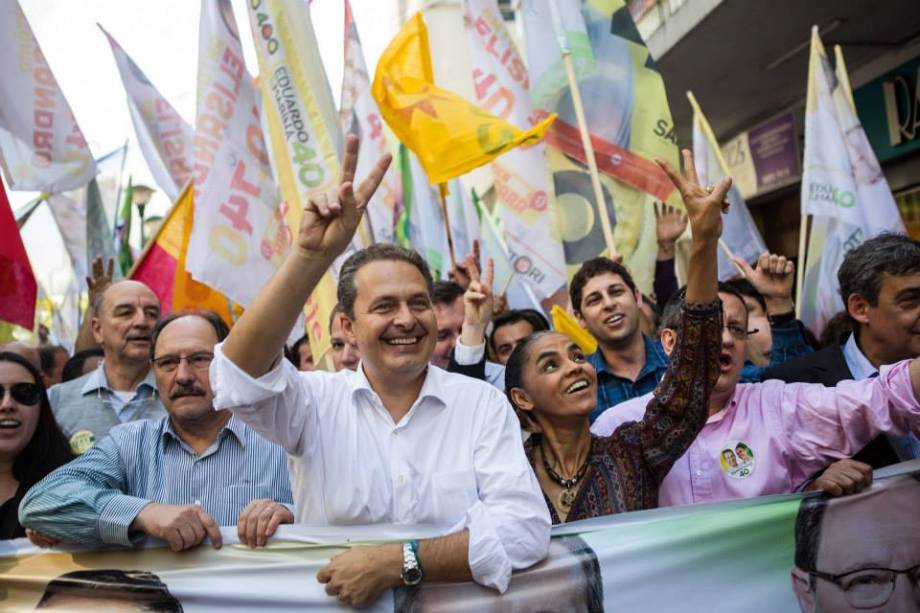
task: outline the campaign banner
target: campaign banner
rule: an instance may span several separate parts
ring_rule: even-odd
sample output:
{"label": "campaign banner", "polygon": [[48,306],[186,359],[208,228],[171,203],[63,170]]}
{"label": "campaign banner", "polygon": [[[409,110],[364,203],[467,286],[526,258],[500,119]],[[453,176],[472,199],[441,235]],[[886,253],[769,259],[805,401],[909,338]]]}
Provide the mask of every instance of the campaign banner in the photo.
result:
{"label": "campaign banner", "polygon": [[176,200],[182,188],[193,177],[193,130],[172,105],[157,89],[127,53],[107,31],[99,25],[100,29],[107,38],[112,50],[127,97],[128,108],[141,151],[156,182],[171,200]]}
{"label": "campaign banner", "polygon": [[742,197],[746,199],[798,181],[801,175],[797,137],[793,113],[786,113],[764,122],[732,139],[723,145],[722,154],[725,158],[735,185],[739,190]]}
{"label": "campaign banner", "polygon": [[[512,252],[512,270],[518,273],[516,277],[530,285],[540,298],[549,298],[561,290],[565,291],[566,277],[565,259],[557,227],[556,201],[547,192],[545,144],[538,143],[526,149],[512,149],[491,163],[497,196],[496,215],[502,220],[504,241]],[[472,67],[476,102],[484,109],[516,125],[532,127],[537,124],[538,117],[531,104],[527,69],[503,20],[495,0],[469,0],[465,5],[464,21]]]}
{"label": "campaign banner", "polygon": [[[547,559],[515,574],[504,594],[470,583],[423,583],[386,591],[367,611],[574,612],[630,611],[739,613],[807,611],[917,610],[916,569],[920,559],[920,473],[902,473],[877,481],[864,493],[830,499],[822,495],[781,495],[717,504],[667,508],[604,517],[555,526]],[[0,542],[0,597],[5,611],[66,610],[140,610],[200,612],[270,610],[326,610],[343,608],[314,577],[333,555],[361,543],[406,540],[436,535],[441,531],[429,526],[281,526],[267,548],[251,549],[238,544],[235,528],[222,528],[224,546],[219,551],[205,545],[177,554],[160,547],[98,551],[67,549],[39,550],[24,539]]]}
{"label": "campaign banner", "polygon": [[[287,228],[277,222],[282,210],[274,181],[261,125],[258,93],[245,67],[239,33],[229,0],[202,0],[199,36],[197,111],[194,156],[195,175],[194,219],[185,268],[196,280],[218,290],[242,305],[249,305],[275,270],[278,258],[287,253],[291,240]],[[272,226],[282,231],[272,233]]]}
{"label": "campaign banner", "polygon": [[96,173],[95,162],[83,135],[22,10],[17,0],[0,0],[0,117],[0,163],[10,189],[55,192],[73,189],[86,184]]}

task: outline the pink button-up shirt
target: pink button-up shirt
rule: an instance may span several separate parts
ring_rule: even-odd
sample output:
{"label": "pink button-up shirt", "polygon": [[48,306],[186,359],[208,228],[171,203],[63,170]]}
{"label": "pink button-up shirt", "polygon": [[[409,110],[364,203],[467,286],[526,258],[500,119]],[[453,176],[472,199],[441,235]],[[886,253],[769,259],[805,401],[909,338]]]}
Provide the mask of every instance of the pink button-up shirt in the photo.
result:
{"label": "pink button-up shirt", "polygon": [[[738,384],[726,408],[710,417],[690,448],[674,465],[660,486],[659,506],[669,506],[736,499],[794,491],[815,473],[838,459],[850,457],[879,434],[902,436],[911,431],[920,432],[920,406],[914,393],[909,371],[910,359],[881,369],[880,377],[859,381],[843,381],[832,389],[819,384],[785,383],[775,380],[752,384]],[[595,435],[610,435],[621,423],[642,419],[650,394],[612,407],[603,413],[590,428]]]}

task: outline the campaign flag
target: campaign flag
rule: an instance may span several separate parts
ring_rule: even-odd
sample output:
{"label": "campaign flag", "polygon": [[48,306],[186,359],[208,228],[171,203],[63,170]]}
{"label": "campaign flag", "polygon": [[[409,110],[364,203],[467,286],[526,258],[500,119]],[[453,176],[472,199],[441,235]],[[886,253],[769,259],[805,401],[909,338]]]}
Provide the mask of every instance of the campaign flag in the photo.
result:
{"label": "campaign flag", "polygon": [[494,265],[493,290],[499,293],[505,293],[511,284],[514,277],[514,271],[510,253],[502,237],[502,232],[492,215],[483,204],[474,190],[471,197],[481,223],[481,244],[482,261],[480,265],[484,267],[486,258],[491,258]]}
{"label": "campaign flag", "polygon": [[414,15],[390,43],[379,59],[372,90],[384,119],[399,139],[415,153],[432,184],[440,184],[476,168],[515,147],[535,143],[541,138],[554,119],[551,115],[525,131],[449,91],[435,85],[425,22],[420,12]]}
{"label": "campaign flag", "polygon": [[886,179],[856,114],[842,56],[838,55],[836,72],[832,67],[817,31],[814,27],[812,31],[805,122],[805,137],[801,202],[801,214],[812,216],[812,238],[808,247],[801,295],[798,299],[801,320],[816,334],[820,334],[829,318],[845,308],[839,294],[837,272],[847,252],[876,235],[885,231],[907,233]]}
{"label": "campaign flag", "polygon": [[191,127],[162,95],[127,53],[103,27],[97,24],[107,38],[116,62],[127,97],[128,108],[142,153],[156,182],[171,200],[175,200],[183,186],[192,176],[192,152],[194,135]]}
{"label": "campaign flag", "polygon": [[464,187],[463,183],[458,177],[448,183],[449,190],[446,199],[448,218],[452,233],[452,238],[456,257],[460,259],[473,252],[473,242],[481,240],[481,221],[478,208],[474,204],[471,195],[471,190]]}
{"label": "campaign flag", "polygon": [[[258,93],[245,67],[239,33],[229,0],[202,0],[199,29],[198,84],[194,161],[195,173],[194,217],[186,267],[196,280],[225,294],[241,304],[248,305],[275,271],[277,260],[287,253],[291,239],[286,226],[277,223],[282,211],[262,131]],[[269,234],[272,227],[280,229],[281,233]]]}
{"label": "campaign flag", "polygon": [[[263,83],[264,108],[269,129],[274,170],[283,200],[282,214],[270,228],[268,235],[285,239],[284,249],[270,251],[271,261],[278,266],[298,229],[302,211],[311,194],[336,186],[339,176],[343,143],[336,111],[310,18],[309,5],[301,0],[265,0],[248,4],[249,19]],[[318,365],[330,346],[327,324],[336,302],[335,279],[329,271],[322,278],[305,306],[304,324],[310,339],[311,350]]]}
{"label": "campaign flag", "polygon": [[450,268],[450,255],[443,214],[436,194],[429,183],[423,170],[416,157],[404,144],[400,144],[399,153],[399,163],[401,172],[404,207],[402,226],[400,232],[403,246],[413,249],[423,256],[430,268],[435,280],[446,279]]}
{"label": "campaign flag", "polygon": [[214,310],[230,326],[234,321],[231,311],[231,303],[228,298],[219,292],[194,280],[185,268],[186,254],[192,229],[194,210],[194,190],[189,181],[156,233],[138,259],[129,278],[146,283],[158,297],[164,312],[181,310],[187,308],[198,308]]}
{"label": "campaign flag", "polygon": [[[47,199],[48,204],[59,231],[76,277],[79,280],[88,276],[87,251],[87,217],[86,200],[78,201],[64,194],[51,194]],[[90,181],[90,185],[95,182],[95,178]]]}
{"label": "campaign flag", "polygon": [[[733,183],[727,197],[730,204],[729,212],[723,216],[722,240],[734,256],[741,258],[753,265],[762,253],[767,251],[765,243],[736,184]],[[693,112],[693,148],[694,162],[699,180],[702,185],[715,185],[731,173],[715,136],[696,99],[691,92],[687,93]],[[718,253],[718,274],[721,281],[737,276],[738,272],[736,265],[730,261],[721,248]]]}
{"label": "campaign flag", "polygon": [[[103,198],[95,177],[87,186],[86,195],[86,225],[85,229],[86,235],[86,261],[84,268],[88,271],[94,258],[101,257],[104,263],[116,257],[116,253],[111,228],[105,213]],[[122,272],[119,265],[112,269],[116,280],[122,278]],[[78,276],[78,280],[83,278]]]}
{"label": "campaign flag", "polygon": [[[345,0],[345,31],[344,64],[340,110],[340,117],[343,133],[353,133],[359,137],[360,145],[356,177],[366,177],[378,159],[389,151],[383,120],[371,93],[370,80],[350,3]],[[368,204],[365,215],[370,226],[374,242],[396,242],[395,225],[401,211],[401,200],[399,172],[395,165],[391,165]]]}
{"label": "campaign flag", "polygon": [[86,184],[96,173],[95,162],[82,133],[17,0],[0,0],[0,117],[0,165],[11,189],[56,192],[73,189]]}
{"label": "campaign flag", "polygon": [[2,183],[0,183],[0,297],[0,320],[15,324],[31,330],[34,324],[37,293],[37,283]]}
{"label": "campaign flag", "polygon": [[[547,194],[545,144],[537,143],[530,147],[514,149],[491,162],[497,197],[495,214],[502,222],[503,238],[512,254],[512,264],[518,278],[529,285],[540,298],[547,298],[566,287],[565,257],[557,225],[556,202]],[[469,0],[465,5],[465,26],[472,65],[476,101],[482,108],[516,125],[534,126],[538,121],[530,100],[528,72],[515,44],[506,27],[495,0]],[[584,29],[572,33],[572,43],[578,50],[577,57],[591,63],[593,59]],[[580,20],[580,12],[574,14]]]}
{"label": "campaign flag", "polygon": [[130,244],[133,196],[133,186],[131,177],[129,177],[128,185],[123,195],[123,199],[117,216],[114,234],[114,246],[118,259],[118,263],[121,268],[123,274],[127,276],[133,265],[133,255]]}
{"label": "campaign flag", "polygon": [[591,333],[577,322],[573,315],[558,305],[553,305],[551,312],[553,328],[556,331],[566,335],[574,341],[584,353],[589,354],[594,353],[597,349],[598,345],[596,340]]}
{"label": "campaign flag", "polygon": [[[593,62],[583,61],[576,75],[601,179],[605,212],[614,230],[614,244],[642,290],[651,291],[654,273],[656,240],[653,204],[656,200],[680,207],[678,192],[654,161],[658,157],[679,165],[676,136],[662,78],[637,29],[624,0],[580,2],[581,16],[593,55]],[[606,246],[570,91],[558,68],[560,47],[548,33],[555,31],[549,0],[536,0],[522,4],[532,101],[539,111],[558,114],[558,118],[546,135],[546,154],[564,251],[570,275],[586,260],[606,253]],[[576,40],[570,46],[578,68],[580,26],[565,1],[557,4],[567,40]]]}

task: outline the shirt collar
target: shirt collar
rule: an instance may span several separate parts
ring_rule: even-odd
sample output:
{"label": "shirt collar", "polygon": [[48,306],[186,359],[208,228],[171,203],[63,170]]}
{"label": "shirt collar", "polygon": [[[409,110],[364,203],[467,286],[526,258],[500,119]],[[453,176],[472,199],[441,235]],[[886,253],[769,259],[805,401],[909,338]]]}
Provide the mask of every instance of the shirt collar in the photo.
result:
{"label": "shirt collar", "polygon": [[[640,370],[637,380],[649,372],[668,367],[668,359],[658,342],[642,334],[646,355],[645,362]],[[600,348],[587,357],[588,362],[592,364],[597,372],[607,372],[612,374],[607,365]]]}
{"label": "shirt collar", "polygon": [[855,380],[865,380],[879,371],[876,369],[861,351],[855,339],[855,333],[850,335],[842,350],[845,361]]}
{"label": "shirt collar", "polygon": [[[245,430],[244,424],[231,415],[230,419],[219,431],[215,440],[218,444],[224,435],[224,432],[228,432],[234,436],[239,444],[245,449],[246,445]],[[161,425],[161,442],[164,446],[170,438],[181,444],[186,445],[173,427],[170,417],[166,416],[161,419],[165,422]]]}
{"label": "shirt collar", "polygon": [[[82,388],[81,392],[84,396],[100,389],[104,389],[108,391],[113,391],[108,382],[103,366],[104,362],[101,360],[96,369],[91,372],[87,377]],[[151,395],[157,395],[156,380],[151,367],[144,378],[137,386],[136,392],[140,392],[145,387],[149,388]]]}
{"label": "shirt collar", "polygon": [[[423,385],[414,404],[425,398],[431,398],[444,407],[448,405],[447,398],[444,387],[444,379],[447,373],[434,365],[428,364]],[[376,398],[380,397],[372,388],[366,376],[363,360],[359,362],[357,370],[349,375],[353,396],[362,390]]]}

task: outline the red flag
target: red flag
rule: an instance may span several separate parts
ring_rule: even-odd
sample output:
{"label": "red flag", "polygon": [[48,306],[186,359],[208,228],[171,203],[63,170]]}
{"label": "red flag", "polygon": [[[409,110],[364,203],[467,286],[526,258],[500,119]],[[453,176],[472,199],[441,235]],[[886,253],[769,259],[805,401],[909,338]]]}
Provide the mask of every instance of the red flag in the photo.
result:
{"label": "red flag", "polygon": [[35,310],[37,295],[37,284],[12,211],[2,184],[0,184],[0,319],[31,330],[34,326]]}

